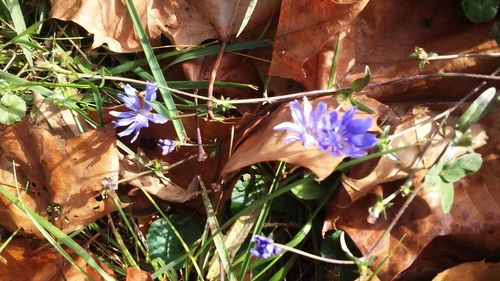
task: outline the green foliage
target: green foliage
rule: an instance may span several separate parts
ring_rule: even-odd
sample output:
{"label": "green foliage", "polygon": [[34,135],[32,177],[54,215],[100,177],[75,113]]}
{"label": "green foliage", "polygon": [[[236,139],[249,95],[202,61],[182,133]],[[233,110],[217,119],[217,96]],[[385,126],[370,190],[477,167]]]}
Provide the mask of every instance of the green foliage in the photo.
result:
{"label": "green foliage", "polygon": [[26,114],[26,103],[23,99],[16,95],[9,93],[5,93],[0,99],[0,123],[6,125],[10,125],[22,119]]}
{"label": "green foliage", "polygon": [[440,175],[442,179],[448,182],[452,183],[457,181],[465,177],[466,175],[477,172],[480,168],[482,164],[482,159],[481,154],[475,153],[470,153],[472,154],[467,154],[460,157],[456,159],[451,161],[443,167]]}
{"label": "green foliage", "polygon": [[473,22],[478,23],[488,21],[494,18],[497,13],[500,0],[462,0],[462,7],[466,16]]}
{"label": "green foliage", "polygon": [[[147,243],[150,250],[150,256],[153,258],[161,258],[166,264],[173,261],[184,254],[184,249],[172,230],[164,219],[159,219],[152,223],[146,236]],[[189,247],[191,248],[196,240],[201,236],[201,228],[193,220],[184,218],[176,213],[168,216],[169,219]],[[186,263],[184,262],[176,266],[177,269],[185,267]]]}
{"label": "green foliage", "polygon": [[496,106],[496,100],[494,100],[495,96],[496,96],[496,92],[495,88],[489,88],[482,93],[469,107],[466,111],[460,118],[456,126],[456,130],[464,133],[475,123],[489,111],[493,109],[490,105]]}
{"label": "green foliage", "polygon": [[257,199],[261,197],[265,192],[264,188],[266,183],[264,177],[260,175],[251,176],[250,174],[244,174],[240,180],[236,184],[231,194],[231,203],[230,207],[233,214],[235,214],[254,203]]}
{"label": "green foliage", "polygon": [[310,180],[312,181],[305,182],[298,185],[293,188],[292,188],[291,192],[298,198],[304,200],[312,200],[320,198],[327,192],[328,187],[323,184],[321,184],[314,180]]}

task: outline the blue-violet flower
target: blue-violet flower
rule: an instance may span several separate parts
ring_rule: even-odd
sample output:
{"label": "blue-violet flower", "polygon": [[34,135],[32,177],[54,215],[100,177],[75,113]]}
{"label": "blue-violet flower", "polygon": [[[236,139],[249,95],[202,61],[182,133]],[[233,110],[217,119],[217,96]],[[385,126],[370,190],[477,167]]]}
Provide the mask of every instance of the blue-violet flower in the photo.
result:
{"label": "blue-violet flower", "polygon": [[146,90],[144,100],[143,100],[136,94],[136,90],[131,86],[127,84],[124,88],[125,94],[119,93],[118,97],[130,111],[121,112],[117,111],[110,111],[110,115],[118,118],[113,123],[114,127],[129,126],[117,135],[121,137],[135,133],[131,141],[134,142],[137,138],[142,128],[149,126],[149,121],[160,124],[166,123],[169,119],[157,113],[152,113],[152,107],[144,101],[156,101],[156,95],[157,85],[153,82],[148,82],[146,85]]}
{"label": "blue-violet flower", "polygon": [[275,246],[272,240],[264,236],[258,235],[254,235],[251,240],[251,242],[255,242],[256,244],[255,248],[251,249],[251,254],[256,257],[266,259],[274,255],[280,254],[281,248]]}
{"label": "blue-violet flower", "polygon": [[327,104],[323,102],[319,102],[313,111],[311,104],[305,96],[303,99],[304,104],[302,109],[299,101],[295,100],[290,103],[290,110],[294,122],[284,122],[279,124],[274,127],[274,130],[285,130],[292,134],[285,139],[285,144],[295,141],[301,141],[307,149],[308,148],[318,145],[317,135],[319,130],[320,120],[327,110]]}
{"label": "blue-violet flower", "polygon": [[356,107],[353,107],[343,114],[342,118],[338,118],[338,114],[337,111],[333,111],[328,114],[324,115],[319,126],[320,128],[318,135],[318,144],[321,149],[326,150],[330,150],[331,155],[339,157],[344,155],[354,158],[358,158],[366,155],[367,154],[366,150],[376,145],[378,139],[372,134],[367,132],[372,123],[370,118],[355,119],[353,118],[357,109]]}
{"label": "blue-violet flower", "polygon": [[170,139],[161,139],[158,141],[158,145],[161,149],[162,147],[162,155],[166,155],[170,153],[175,149],[176,145],[175,141]]}

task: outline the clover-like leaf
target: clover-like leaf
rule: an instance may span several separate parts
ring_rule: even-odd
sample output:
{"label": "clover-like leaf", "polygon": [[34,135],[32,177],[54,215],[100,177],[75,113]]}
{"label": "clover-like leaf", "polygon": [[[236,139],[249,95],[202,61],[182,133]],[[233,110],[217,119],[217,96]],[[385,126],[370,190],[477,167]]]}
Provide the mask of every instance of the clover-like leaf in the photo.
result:
{"label": "clover-like leaf", "polygon": [[488,21],[492,19],[496,16],[498,9],[499,4],[500,0],[462,0],[462,7],[466,16],[473,22],[477,22],[476,23]]}
{"label": "clover-like leaf", "polygon": [[460,157],[456,159],[451,161],[444,166],[440,174],[441,178],[450,183],[453,183],[463,178],[467,175],[471,173],[477,172],[480,168],[482,164],[482,159],[481,154],[477,153],[470,153],[472,154],[467,154]]}
{"label": "clover-like leaf", "polygon": [[13,94],[4,94],[0,100],[0,123],[6,125],[10,125],[23,118],[26,114],[26,105],[25,101],[21,98]]}
{"label": "clover-like leaf", "polygon": [[[185,253],[181,243],[175,234],[174,231],[167,223],[164,219],[159,219],[152,223],[146,237],[150,252],[150,256],[153,258],[161,257],[166,264],[173,261]],[[191,247],[194,242],[200,237],[201,231],[198,225],[192,220],[188,220],[177,214],[167,216],[188,247]],[[185,261],[174,268],[183,268],[185,265]]]}

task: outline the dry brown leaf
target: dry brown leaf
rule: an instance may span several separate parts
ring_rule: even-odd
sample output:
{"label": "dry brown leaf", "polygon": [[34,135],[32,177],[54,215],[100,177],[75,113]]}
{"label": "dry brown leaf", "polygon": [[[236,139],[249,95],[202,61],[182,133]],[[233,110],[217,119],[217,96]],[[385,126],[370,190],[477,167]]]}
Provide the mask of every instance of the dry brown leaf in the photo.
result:
{"label": "dry brown leaf", "polygon": [[[417,144],[419,145],[415,147],[411,147],[395,153],[399,161],[394,160],[387,156],[381,158],[372,172],[363,178],[355,179],[356,174],[363,173],[366,169],[358,166],[350,176],[342,175],[342,179],[343,189],[337,204],[344,207],[363,196],[374,187],[380,184],[408,177],[411,172],[417,170],[430,168],[437,159],[453,136],[453,131],[452,126],[457,120],[458,116],[451,116],[448,120],[448,125],[444,129],[440,129],[438,121],[428,123],[419,127],[415,130],[409,131],[405,133],[400,137],[393,139],[390,143],[391,148],[410,146]],[[434,105],[430,104],[428,105],[418,105],[412,108],[409,116],[404,117],[405,120],[397,126],[394,134],[397,134],[424,122],[441,113],[430,109]],[[487,138],[481,125],[476,124],[471,128],[473,137],[471,148],[476,148],[485,144]],[[457,157],[468,151],[464,148],[456,150],[455,156]],[[432,144],[426,149],[430,140],[432,140]],[[345,194],[349,198],[342,198]]]}
{"label": "dry brown leaf", "polygon": [[[278,37],[281,32],[281,16],[289,26],[302,25],[308,26],[310,22],[316,23],[323,15],[333,17],[331,22],[340,21],[330,29],[334,32],[318,31],[314,27],[304,30],[305,34],[292,41],[288,41],[285,50],[279,36],[275,42],[272,65],[270,74],[294,79],[302,83],[309,89],[319,89],[326,87],[335,42],[331,41],[325,46],[326,39],[322,39],[322,45],[312,48],[309,37],[314,36],[321,38],[322,34],[334,35],[340,28],[341,23],[346,33],[341,45],[340,57],[336,72],[339,83],[345,87],[355,79],[363,76],[365,66],[368,65],[372,71],[372,83],[419,74],[418,61],[409,57],[417,46],[441,55],[462,53],[499,51],[490,34],[491,27],[490,23],[478,24],[472,23],[465,18],[459,1],[422,1],[414,0],[404,1],[378,0],[369,2],[360,14],[356,14],[362,7],[344,15],[337,16],[332,12],[316,11],[306,14],[308,18],[284,16],[283,11],[286,7],[282,8]],[[388,99],[405,94],[404,98],[414,97],[423,98],[420,89],[430,86],[435,86],[435,92],[424,93],[429,97],[437,92],[441,91],[450,97],[469,89],[474,81],[469,79],[450,79],[440,81],[428,79],[389,85],[381,87],[370,93],[371,97]],[[424,73],[451,72],[489,73],[498,67],[498,59],[461,58],[456,60],[434,61],[424,69]],[[322,4],[350,7],[366,4],[366,1],[351,1],[346,4],[335,4],[331,1],[318,1],[310,1],[310,6]],[[312,54],[296,59],[292,53],[307,51]],[[296,5],[299,12],[302,8],[300,5]],[[284,6],[288,1],[282,1]]]}
{"label": "dry brown leaf", "polygon": [[[93,130],[72,138],[64,139],[36,125],[29,124],[27,118],[24,121],[5,129],[1,132],[0,139],[3,148],[1,157],[2,169],[0,182],[9,186],[8,191],[17,197],[16,184],[20,190],[20,195],[27,206],[50,220],[57,226],[67,233],[91,222],[115,210],[114,204],[109,200],[99,198],[103,189],[102,181],[107,178],[118,178],[118,159],[113,128],[107,127],[97,130]],[[1,211],[5,216],[1,223],[8,229],[12,231],[21,226],[27,233],[38,233],[26,216],[5,198],[2,197],[2,205]],[[16,162],[17,183],[14,179],[12,161]],[[31,182],[27,191],[24,189],[27,180]],[[48,207],[58,209],[48,213]]]}
{"label": "dry brown leaf", "polygon": [[[119,0],[112,0],[108,1],[98,0],[85,1],[75,0],[52,0],[51,18],[54,18],[67,21],[73,21],[80,25],[90,33],[94,34],[94,41],[92,47],[95,48],[106,43],[112,51],[119,52],[127,52],[140,50],[141,46],[134,31],[132,20],[123,1]],[[147,36],[151,40],[153,45],[158,44],[162,30],[163,25],[175,23],[175,15],[172,14],[172,4],[168,1],[162,1],[154,0],[142,1],[134,0],[134,4]]]}
{"label": "dry brown leaf", "polygon": [[[127,183],[133,186],[143,189],[149,193],[165,201],[179,203],[183,203],[194,198],[199,194],[197,181],[192,182],[186,190],[164,179],[158,178],[155,174],[143,175],[143,173],[148,170],[141,164],[136,161],[131,157],[120,155],[120,170],[119,175],[124,179],[130,179]],[[145,164],[150,162],[143,153],[138,153],[143,160]]]}
{"label": "dry brown leaf", "polygon": [[[488,143],[476,151],[483,155],[483,165],[477,173],[468,176],[455,184],[455,198],[453,206],[449,214],[444,214],[440,205],[439,191],[425,189],[420,192],[401,218],[389,236],[385,237],[375,252],[377,258],[375,265],[379,263],[388,253],[390,256],[379,276],[383,280],[390,280],[408,268],[429,244],[438,237],[443,238],[447,237],[466,236],[462,241],[463,245],[483,245],[483,250],[485,241],[491,241],[486,250],[492,251],[497,257],[500,250],[500,199],[499,184],[500,150],[498,140],[500,136],[500,127],[496,121],[500,112],[498,110],[481,120],[489,139]],[[354,241],[364,256],[370,250],[399,210],[405,199],[398,196],[392,207],[388,211],[388,220],[381,219],[375,224],[369,224],[366,219],[368,215],[368,209],[377,201],[378,197],[370,194],[357,201],[348,208],[342,209],[332,207],[329,211],[324,226],[324,232],[336,227],[344,229]],[[436,268],[443,260],[436,257],[434,247],[428,251]],[[387,185],[384,189],[384,194],[390,194],[394,189]],[[497,238],[492,239],[492,235]]]}
{"label": "dry brown leaf", "polygon": [[138,268],[130,267],[128,267],[127,270],[126,277],[126,281],[153,281],[153,279],[149,273]]}
{"label": "dry brown leaf", "polygon": [[[283,161],[300,166],[305,167],[314,172],[319,180],[323,180],[334,171],[336,166],[342,161],[343,157],[333,157],[327,152],[322,151],[319,149],[305,149],[301,143],[295,142],[284,145],[284,143],[287,133],[283,131],[276,131],[272,128],[280,123],[291,120],[288,104],[279,107],[274,112],[258,121],[254,127],[248,130],[238,142],[235,150],[223,169],[222,174],[227,175],[233,172],[237,172],[242,168],[256,163],[268,161]],[[364,97],[359,97],[359,101],[368,106],[376,112],[373,117],[361,112],[357,114],[357,118],[368,117],[375,119],[379,114],[383,114],[387,109],[384,105],[372,99]],[[325,101],[329,106],[330,110],[336,107],[331,96],[313,100],[313,104],[319,101]],[[372,129],[378,128],[375,123]]]}
{"label": "dry brown leaf", "polygon": [[[196,45],[208,39],[219,39],[228,40],[241,23],[250,0],[238,1],[206,0],[202,1],[177,0],[163,1],[154,0],[142,1],[134,0],[134,4],[146,33],[152,44],[157,46],[160,42],[160,36],[163,32],[172,42],[180,47],[187,45]],[[112,51],[119,52],[139,51],[141,47],[125,4],[120,0],[105,1],[99,0],[89,0],[85,1],[75,0],[54,0],[52,4],[51,17],[67,21],[73,21],[80,25],[90,33],[94,34],[93,48],[106,43]],[[253,34],[261,32],[259,26],[270,18],[277,0],[259,2],[246,29],[246,34]]]}
{"label": "dry brown leaf", "polygon": [[304,63],[319,53],[326,44],[339,32],[347,27],[350,23],[363,9],[369,0],[337,1],[307,0],[283,0],[282,2],[278,27],[274,43],[273,57],[269,73],[272,76],[276,76],[293,79],[301,82],[305,85],[311,86],[312,82],[306,83],[310,75],[304,71]]}
{"label": "dry brown leaf", "polygon": [[461,264],[452,268],[446,270],[438,274],[432,281],[450,281],[454,280],[469,281],[493,281],[497,280],[500,275],[500,263],[487,263],[483,261],[478,262],[474,262]]}
{"label": "dry brown leaf", "polygon": [[[50,248],[46,249],[37,248],[37,242],[30,241],[23,239],[15,239],[0,253],[0,281],[22,280],[43,281],[83,281],[88,280],[80,271],[63,257],[54,249]],[[96,271],[86,264],[84,259],[70,252],[69,254],[76,262],[93,280],[98,281],[105,280]],[[96,261],[109,275],[114,276],[114,272],[96,258]]]}

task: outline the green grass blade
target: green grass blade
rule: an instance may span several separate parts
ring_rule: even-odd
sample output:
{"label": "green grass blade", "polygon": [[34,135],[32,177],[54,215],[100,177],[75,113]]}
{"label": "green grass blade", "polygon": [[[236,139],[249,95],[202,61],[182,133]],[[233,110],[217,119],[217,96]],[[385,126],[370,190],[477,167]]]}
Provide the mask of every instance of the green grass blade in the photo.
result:
{"label": "green grass blade", "polygon": [[21,228],[19,228],[15,231],[4,241],[0,247],[0,255],[2,252],[10,242],[17,234]]}
{"label": "green grass blade", "polygon": [[[167,67],[168,68],[178,63],[189,60],[205,56],[213,55],[218,54],[222,45],[218,44],[220,45],[209,46],[202,48],[193,50],[186,53],[180,56],[169,64]],[[255,40],[236,43],[232,44],[228,44],[225,49],[225,52],[233,52],[264,47],[268,46],[272,43],[268,40],[261,39]]]}
{"label": "green grass blade", "polygon": [[202,197],[207,213],[207,221],[213,236],[213,240],[221,262],[225,270],[229,277],[229,281],[237,281],[236,275],[231,266],[231,262],[224,243],[224,239],[220,231],[220,227],[216,217],[205,187],[202,181],[200,176],[198,176],[198,180],[200,184],[202,193]]}
{"label": "green grass blade", "polygon": [[185,142],[187,136],[183,125],[178,113],[170,91],[162,87],[168,87],[166,81],[159,64],[152,49],[151,45],[141,24],[140,19],[132,0],[125,0],[127,8],[132,19],[135,31],[136,31],[149,64],[156,82],[160,86],[159,89],[169,113],[179,140],[181,143]]}
{"label": "green grass blade", "polygon": [[[18,34],[26,30],[26,25],[23,13],[18,0],[3,0],[5,5],[9,11],[15,29]],[[31,68],[35,67],[34,66],[33,61],[33,55],[29,49],[25,47],[22,47],[23,52]],[[29,35],[23,35],[22,39],[29,41]]]}
{"label": "green grass blade", "polygon": [[[253,231],[251,236],[255,235],[260,234],[269,213],[272,200],[265,203],[260,212]],[[284,170],[285,166],[285,162],[280,162],[277,169],[270,187],[268,195],[269,195],[276,191],[279,185],[280,179]],[[246,273],[250,260],[250,251],[253,243],[250,243],[245,251],[243,264],[242,264],[240,272],[240,280],[244,280],[245,271]]]}
{"label": "green grass blade", "polygon": [[239,36],[245,28],[247,25],[252,15],[257,4],[258,0],[251,0],[249,3],[249,4],[244,17],[241,25],[237,33],[236,37],[240,37]]}

